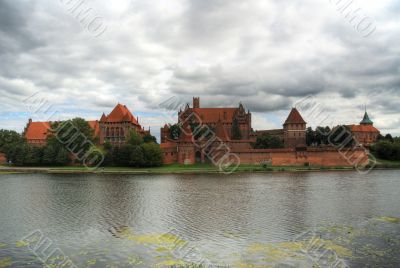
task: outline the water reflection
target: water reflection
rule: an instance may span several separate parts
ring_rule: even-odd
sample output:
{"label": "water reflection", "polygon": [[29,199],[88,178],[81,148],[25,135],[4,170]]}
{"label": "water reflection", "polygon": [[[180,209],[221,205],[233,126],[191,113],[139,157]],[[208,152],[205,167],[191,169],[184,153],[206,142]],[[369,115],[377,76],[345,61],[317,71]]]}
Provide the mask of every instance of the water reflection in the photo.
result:
{"label": "water reflection", "polygon": [[[400,216],[400,198],[397,193],[400,185],[397,171],[380,171],[361,176],[355,172],[236,174],[230,176],[220,175],[142,175],[138,176],[106,175],[0,175],[0,242],[9,246],[0,248],[0,259],[12,257],[11,267],[32,267],[36,265],[35,258],[30,251],[15,247],[16,241],[33,230],[41,230],[79,263],[85,263],[93,257],[99,258],[95,267],[102,267],[111,263],[124,267],[131,267],[132,260],[140,259],[143,264],[165,261],[160,247],[153,239],[171,231],[180,239],[188,242],[216,263],[235,266],[244,259],[250,262],[249,247],[259,244],[265,251],[269,244],[290,241],[300,233],[315,227],[330,233],[332,226],[342,226],[342,230],[354,230],[349,228],[365,228],[371,221],[381,229],[373,230],[381,236],[391,236],[389,248],[397,248],[400,231],[398,223],[373,220],[383,216],[396,218]],[[365,257],[356,261],[349,260],[350,265],[365,264],[371,260]],[[356,232],[350,236],[341,239],[347,243],[360,243],[355,240]],[[389,254],[386,259],[399,264],[387,249],[384,254]],[[388,248],[383,239],[383,244],[380,248]],[[336,236],[350,235],[350,231]],[[115,230],[120,230],[117,236]]]}

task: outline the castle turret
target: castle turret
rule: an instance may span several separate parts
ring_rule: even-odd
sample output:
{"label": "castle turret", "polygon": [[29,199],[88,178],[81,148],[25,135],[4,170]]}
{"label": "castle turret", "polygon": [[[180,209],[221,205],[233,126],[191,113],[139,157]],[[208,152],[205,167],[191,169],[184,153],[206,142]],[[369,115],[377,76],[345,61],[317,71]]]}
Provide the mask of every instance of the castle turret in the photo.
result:
{"label": "castle turret", "polygon": [[306,123],[296,108],[292,108],[291,112],[290,113],[283,126],[284,128],[284,144],[286,148],[292,148],[306,146]]}
{"label": "castle turret", "polygon": [[365,109],[365,113],[363,119],[360,123],[360,125],[373,125],[373,121],[371,120],[370,119],[366,110]]}

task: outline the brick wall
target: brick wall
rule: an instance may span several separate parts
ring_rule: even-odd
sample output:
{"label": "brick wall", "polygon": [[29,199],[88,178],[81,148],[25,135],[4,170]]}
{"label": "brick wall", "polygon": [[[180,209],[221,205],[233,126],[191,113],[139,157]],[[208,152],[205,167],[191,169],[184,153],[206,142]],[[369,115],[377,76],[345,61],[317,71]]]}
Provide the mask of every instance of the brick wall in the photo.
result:
{"label": "brick wall", "polygon": [[0,153],[0,164],[5,164],[7,161],[6,157],[4,153]]}
{"label": "brick wall", "polygon": [[359,149],[349,151],[340,153],[333,148],[309,148],[304,151],[297,151],[293,149],[276,149],[254,150],[244,150],[232,151],[232,153],[238,155],[242,164],[257,164],[269,161],[274,166],[302,166],[306,165],[317,166],[327,166],[325,167],[344,166],[349,167],[359,164],[364,165],[368,163],[369,159],[366,151]]}

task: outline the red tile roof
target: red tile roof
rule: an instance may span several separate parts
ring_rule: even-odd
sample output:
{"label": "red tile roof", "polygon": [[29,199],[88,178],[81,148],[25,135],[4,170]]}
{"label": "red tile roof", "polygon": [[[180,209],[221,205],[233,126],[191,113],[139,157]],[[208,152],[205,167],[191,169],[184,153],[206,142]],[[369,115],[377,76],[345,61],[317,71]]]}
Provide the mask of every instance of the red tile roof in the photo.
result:
{"label": "red tile roof", "polygon": [[[230,122],[230,124],[233,120],[233,117],[238,108],[192,108],[192,109],[201,119],[203,124],[212,123],[216,123],[220,120],[223,122]],[[226,115],[226,117],[223,116]]]}
{"label": "red tile roof", "polygon": [[379,133],[379,130],[377,129],[372,125],[350,125],[348,126],[352,132],[372,132]]}
{"label": "red tile roof", "polygon": [[91,121],[87,121],[89,125],[94,131],[94,136],[96,136],[94,137],[99,136],[100,132],[100,129],[98,120],[93,120]]}
{"label": "red tile roof", "polygon": [[51,126],[50,122],[30,122],[27,127],[25,131],[25,138],[29,140],[46,140],[47,138],[48,131],[51,127]]}
{"label": "red tile roof", "polygon": [[292,109],[289,115],[284,124],[306,124],[306,123],[302,117],[299,112],[296,108],[292,108]]}
{"label": "red tile roof", "polygon": [[119,104],[112,110],[112,112],[107,116],[102,116],[101,121],[102,122],[130,122],[136,125],[139,125],[137,120],[125,105]]}
{"label": "red tile roof", "polygon": [[[51,127],[51,122],[29,122],[26,129],[24,135],[27,140],[46,140],[48,134]],[[89,125],[94,131],[94,135],[97,136],[100,134],[100,130],[98,121],[96,120],[92,120],[94,121],[87,121]]]}

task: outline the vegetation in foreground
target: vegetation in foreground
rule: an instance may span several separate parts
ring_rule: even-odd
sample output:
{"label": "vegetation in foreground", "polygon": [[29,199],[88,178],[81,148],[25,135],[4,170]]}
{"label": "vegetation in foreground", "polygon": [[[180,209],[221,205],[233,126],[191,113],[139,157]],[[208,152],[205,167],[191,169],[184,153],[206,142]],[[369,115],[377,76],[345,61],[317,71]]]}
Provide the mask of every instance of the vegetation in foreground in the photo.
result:
{"label": "vegetation in foreground", "polygon": [[[0,130],[0,152],[4,152],[8,162],[15,166],[38,167],[80,165],[89,158],[89,161],[96,153],[102,166],[146,167],[152,167],[161,166],[163,162],[162,155],[162,151],[154,136],[148,135],[142,137],[134,131],[130,131],[126,143],[120,146],[113,146],[109,143],[105,143],[104,146],[98,146],[98,140],[94,136],[93,130],[85,120],[81,118],[77,118],[70,120],[61,122],[57,122],[52,125],[52,132],[48,136],[46,146],[33,146],[27,143],[23,136],[14,131]],[[92,165],[100,164],[95,162]],[[89,156],[85,158],[85,154]]]}

